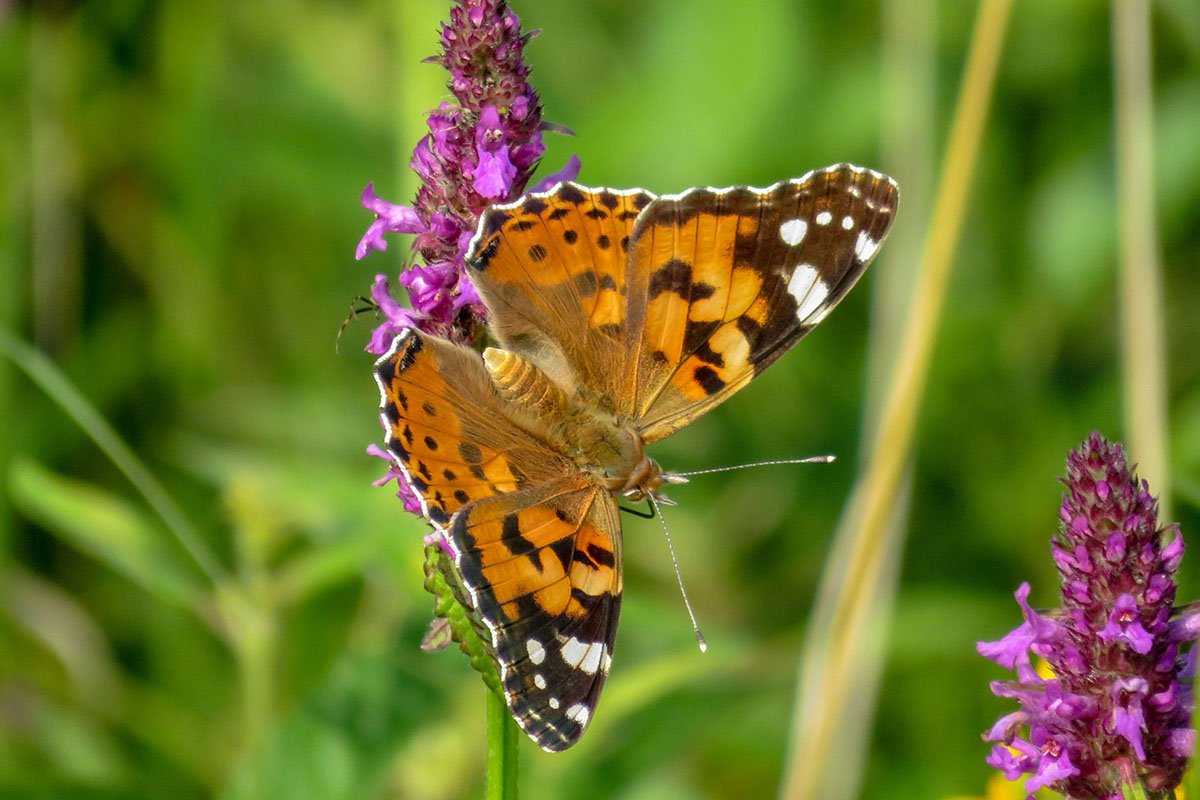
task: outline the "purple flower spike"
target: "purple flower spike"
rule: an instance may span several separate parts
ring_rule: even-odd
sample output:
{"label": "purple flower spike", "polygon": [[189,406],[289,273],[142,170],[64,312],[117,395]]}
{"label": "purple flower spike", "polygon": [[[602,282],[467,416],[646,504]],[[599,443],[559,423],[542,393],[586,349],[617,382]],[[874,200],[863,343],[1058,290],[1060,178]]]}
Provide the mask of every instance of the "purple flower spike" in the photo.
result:
{"label": "purple flower spike", "polygon": [[[566,130],[544,124],[538,95],[528,81],[529,70],[523,61],[524,46],[533,34],[522,34],[518,18],[502,0],[455,0],[441,29],[441,54],[426,60],[443,66],[449,73],[449,88],[454,98],[427,113],[428,133],[418,141],[409,164],[422,182],[411,207],[393,204],[380,198],[369,183],[362,193],[361,204],[376,216],[357,246],[356,259],[387,248],[386,234],[416,234],[411,246],[415,257],[398,276],[398,284],[406,288],[412,309],[403,308],[392,296],[386,275],[377,275],[370,295],[384,321],[375,328],[366,349],[375,354],[387,353],[396,335],[412,327],[462,343],[473,344],[488,311],[466,275],[465,258],[480,218],[489,205],[513,200],[525,192],[544,150],[543,129]],[[377,486],[396,479],[406,510],[421,514],[421,505],[399,467],[395,464]],[[579,159],[573,155],[565,169],[548,177],[555,182],[578,175]],[[392,459],[372,444],[370,454]]]}
{"label": "purple flower spike", "polygon": [[[538,96],[528,81],[529,68],[523,62],[524,45],[530,37],[521,33],[519,21],[503,0],[456,0],[441,31],[442,53],[428,60],[441,65],[450,73],[449,87],[454,99],[427,113],[428,133],[416,144],[410,164],[422,182],[412,207],[394,205],[378,198],[370,184],[363,193],[362,204],[377,215],[359,244],[355,255],[361,259],[373,250],[386,250],[385,233],[416,234],[411,247],[419,262],[403,271],[398,282],[408,288],[412,309],[408,323],[428,332],[471,344],[487,311],[465,277],[465,255],[482,213],[489,205],[515,199],[524,192],[544,151],[542,111]],[[389,320],[375,331],[367,350],[384,353],[397,331],[393,313],[384,311]],[[578,159],[573,159],[571,167],[570,178],[578,173]]]}
{"label": "purple flower spike", "polygon": [[[1183,553],[1183,538],[1173,526],[1158,528],[1156,501],[1128,467],[1121,447],[1094,433],[1069,457],[1059,528],[1051,542],[1052,555],[1062,575],[1061,609],[1037,612],[1028,604],[1029,586],[1023,583],[1016,595],[1025,621],[999,642],[977,644],[980,654],[1017,673],[1017,680],[992,682],[995,695],[1016,700],[1022,709],[1004,716],[982,738],[999,743],[986,759],[1011,780],[1027,773],[1026,792],[1048,787],[1076,800],[1109,800],[1122,797],[1122,787],[1137,781],[1155,798],[1178,786],[1196,734],[1189,726],[1193,703],[1190,675],[1195,665],[1195,651],[1181,646],[1200,636],[1200,611],[1175,611],[1175,574]],[[1030,652],[1044,659],[1055,677],[1045,681],[1030,666]]]}

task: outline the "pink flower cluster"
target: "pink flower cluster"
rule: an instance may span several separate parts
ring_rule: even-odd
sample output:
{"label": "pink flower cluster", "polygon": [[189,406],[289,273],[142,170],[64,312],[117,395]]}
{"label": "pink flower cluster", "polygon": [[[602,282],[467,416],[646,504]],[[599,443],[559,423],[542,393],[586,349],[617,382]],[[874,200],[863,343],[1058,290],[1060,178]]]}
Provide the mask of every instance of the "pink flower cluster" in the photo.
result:
{"label": "pink flower cluster", "polygon": [[[993,682],[994,694],[1019,701],[1021,708],[1001,718],[983,738],[997,743],[987,760],[1011,780],[1027,773],[1026,792],[1048,787],[1071,798],[1121,799],[1123,786],[1138,783],[1153,796],[1177,786],[1195,743],[1195,731],[1189,726],[1193,704],[1191,680],[1195,670],[1195,650],[1182,647],[1197,638],[1197,614],[1175,612],[1175,575],[1185,547],[1177,528],[1158,528],[1156,501],[1127,466],[1121,446],[1094,433],[1069,455],[1059,530],[1050,545],[1062,578],[1062,608],[1039,613],[1028,605],[1029,583],[1022,584],[1016,594],[1025,622],[999,641],[977,644],[978,653],[1017,673],[1017,680]],[[1031,666],[1031,653],[1045,660],[1054,676],[1045,679]]]}
{"label": "pink flower cluster", "polygon": [[[464,258],[482,212],[491,204],[516,198],[524,191],[543,152],[541,107],[521,55],[528,37],[521,34],[517,16],[500,0],[459,0],[441,31],[442,53],[432,59],[450,71],[449,87],[456,101],[443,103],[428,114],[428,132],[415,147],[410,165],[422,181],[413,206],[396,205],[379,198],[371,183],[362,191],[361,204],[377,216],[357,246],[356,258],[387,248],[386,233],[415,234],[411,247],[420,260],[401,273],[398,281],[407,289],[412,309],[405,309],[392,298],[387,276],[377,275],[370,295],[386,321],[374,330],[367,351],[379,354],[387,351],[395,335],[408,326],[460,341],[470,341],[486,311],[464,273]],[[566,168],[539,183],[545,186],[577,176],[580,162],[573,156]]]}

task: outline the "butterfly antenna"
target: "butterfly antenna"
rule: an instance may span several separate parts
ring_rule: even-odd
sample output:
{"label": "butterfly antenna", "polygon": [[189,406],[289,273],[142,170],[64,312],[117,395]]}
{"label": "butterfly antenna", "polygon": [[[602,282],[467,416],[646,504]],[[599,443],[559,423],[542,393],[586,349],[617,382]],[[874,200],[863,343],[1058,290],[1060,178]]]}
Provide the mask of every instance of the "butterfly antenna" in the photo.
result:
{"label": "butterfly antenna", "polygon": [[700,630],[684,585],[670,534],[656,499],[652,493],[647,495],[659,518],[665,534],[671,556],[674,569],[684,602],[692,624],[699,648],[702,653],[707,651],[707,641]]}
{"label": "butterfly antenna", "polygon": [[836,457],[832,455],[824,455],[797,459],[772,460],[732,466],[713,468],[695,471],[670,473],[674,476],[684,477],[737,470],[754,467],[790,464],[819,463],[832,463]]}
{"label": "butterfly antenna", "polygon": [[[340,340],[345,330],[351,321],[356,318],[359,313],[378,309],[378,306],[373,301],[366,297],[359,295],[350,301],[350,311],[339,329],[335,342],[335,353],[340,351]],[[356,303],[364,303],[363,308],[356,307]]]}

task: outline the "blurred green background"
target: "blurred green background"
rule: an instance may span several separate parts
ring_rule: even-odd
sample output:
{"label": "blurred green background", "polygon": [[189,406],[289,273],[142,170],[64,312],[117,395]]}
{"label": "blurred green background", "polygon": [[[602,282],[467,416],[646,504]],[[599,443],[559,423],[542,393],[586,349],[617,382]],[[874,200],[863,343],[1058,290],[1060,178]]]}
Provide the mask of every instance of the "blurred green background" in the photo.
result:
{"label": "blurred green background", "polygon": [[[481,793],[484,687],[457,652],[421,653],[432,600],[421,588],[421,523],[372,482],[383,471],[363,448],[380,437],[366,317],[338,328],[375,273],[399,271],[404,243],[356,264],[353,247],[372,218],[357,202],[366,182],[399,203],[416,189],[406,165],[427,110],[443,98],[444,73],[418,61],[434,53],[445,0],[212,3],[97,0],[14,4],[0,15],[0,326],[34,344],[62,368],[163,484],[223,573],[214,583],[84,431],[8,360],[0,360],[0,796],[59,798],[454,798]],[[763,469],[703,478],[676,490],[667,517],[710,652],[697,653],[657,522],[626,519],[626,595],[615,668],[594,724],[577,748],[553,757],[522,741],[521,785],[527,798],[772,797],[783,767],[799,647],[834,525],[857,469],[871,303],[895,307],[920,244],[974,14],[973,3],[666,0],[513,0],[525,28],[543,30],[526,51],[549,119],[574,129],[577,138],[549,135],[543,173],[580,154],[585,183],[673,192],[695,184],[768,183],[848,160],[893,173],[904,191],[897,229],[865,282],[811,338],[731,402],[654,450],[673,470],[835,452],[835,465]],[[1016,4],[920,422],[909,526],[879,700],[862,775],[862,797],[927,798],[982,794],[990,771],[979,734],[1010,707],[987,690],[1003,671],[974,654],[976,640],[998,638],[1019,622],[1011,591],[1030,579],[1035,606],[1055,603],[1057,581],[1048,555],[1065,455],[1092,429],[1123,439],[1115,276],[1117,242],[1109,7],[1091,0]],[[1200,541],[1200,4],[1165,0],[1155,4],[1156,185],[1165,293],[1173,516]],[[1196,598],[1200,570],[1195,552],[1185,559],[1180,600]]]}

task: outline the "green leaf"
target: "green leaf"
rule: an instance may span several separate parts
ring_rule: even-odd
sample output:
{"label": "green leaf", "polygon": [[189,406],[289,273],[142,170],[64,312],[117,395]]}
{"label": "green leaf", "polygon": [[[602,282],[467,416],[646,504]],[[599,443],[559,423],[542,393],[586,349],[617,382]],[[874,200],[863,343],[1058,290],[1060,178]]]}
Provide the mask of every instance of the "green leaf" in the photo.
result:
{"label": "green leaf", "polygon": [[51,472],[33,460],[21,458],[14,461],[9,473],[9,487],[15,504],[28,517],[56,534],[75,547],[93,556],[158,598],[194,611],[204,586],[183,565],[178,555],[168,544],[163,531],[152,524],[127,501],[93,485],[72,480]]}
{"label": "green leaf", "polygon": [[270,800],[275,797],[290,800],[330,800],[363,797],[361,769],[354,752],[340,732],[316,721],[302,717],[294,717],[276,726],[259,752],[248,753],[237,769],[226,791],[221,794],[222,800]]}

